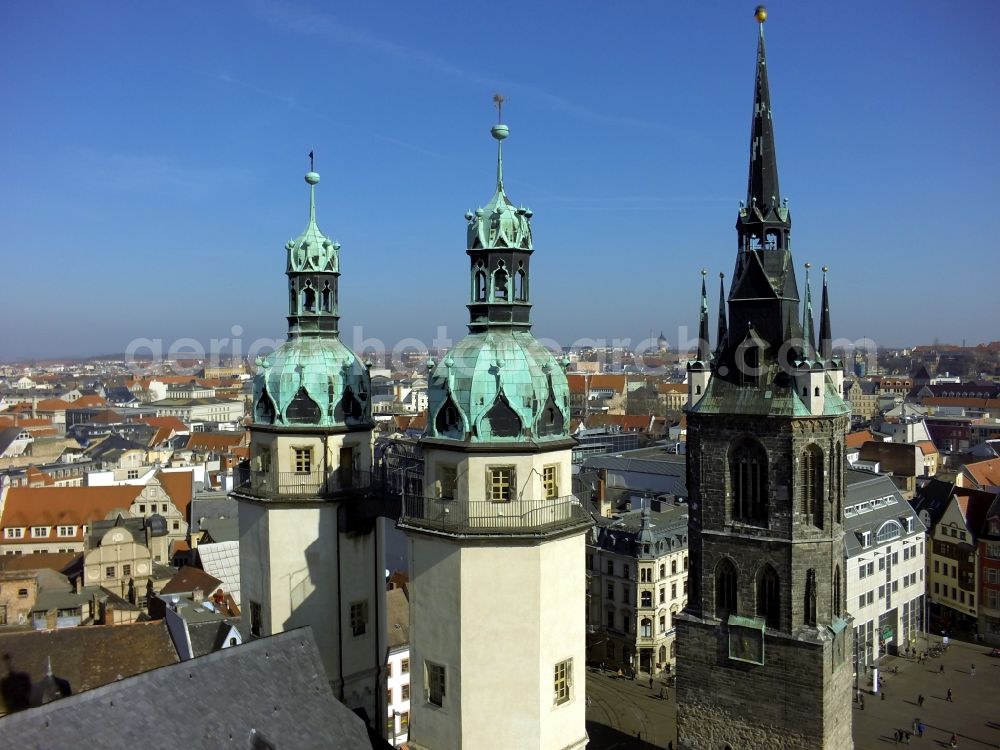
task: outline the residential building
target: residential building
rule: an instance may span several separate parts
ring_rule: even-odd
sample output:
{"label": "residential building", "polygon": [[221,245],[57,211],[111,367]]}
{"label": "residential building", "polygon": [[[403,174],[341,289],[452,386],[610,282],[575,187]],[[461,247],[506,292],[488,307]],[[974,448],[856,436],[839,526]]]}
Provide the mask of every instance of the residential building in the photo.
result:
{"label": "residential building", "polygon": [[898,653],[916,645],[916,636],[924,631],[925,555],[926,528],[888,476],[847,469],[845,473],[846,493],[844,504],[844,535],[847,578],[847,609],[852,615],[855,635],[854,664],[860,680],[871,675],[865,670],[878,665],[882,655]]}
{"label": "residential building", "polygon": [[[559,360],[531,334],[532,211],[516,207],[505,192],[500,154],[508,126],[498,123],[491,131],[498,144],[496,192],[484,208],[466,213],[469,280],[469,333],[439,361],[430,363],[428,422],[421,444],[424,466],[416,493],[404,496],[400,525],[410,546],[412,663],[419,692],[411,702],[410,746],[457,750],[486,747],[583,749],[588,741],[585,725],[585,537],[592,520],[571,491],[570,389],[564,369],[569,360]],[[497,686],[502,686],[502,706],[498,703]]]}
{"label": "residential building", "polygon": [[687,508],[682,504],[647,502],[641,509],[615,514],[611,517],[595,516],[596,525],[587,541],[587,588],[588,662],[602,662],[612,670],[622,669],[625,673],[653,676],[671,670],[676,660],[675,617],[686,605],[688,560],[687,547]]}
{"label": "residential building", "polygon": [[[801,309],[790,244],[791,216],[779,190],[763,31],[766,10],[757,10],[759,29],[748,192],[737,216],[738,256],[728,299],[728,325],[713,354],[708,344],[707,301],[703,284],[698,354],[687,370],[691,395],[687,415],[687,440],[690,573],[687,608],[678,615],[677,724],[678,747],[703,749],[729,747],[840,750],[853,748],[850,720],[852,697],[852,635],[847,612],[844,560],[844,440],[851,414],[842,397],[843,365],[833,354],[828,289],[824,270],[818,344],[814,329],[808,263]],[[795,695],[794,701],[773,699],[778,695]]]}
{"label": "residential building", "polygon": [[[914,508],[931,534],[926,562],[928,601],[935,630],[957,628],[977,630],[980,601],[980,556],[984,550],[990,552],[989,542],[980,545],[980,538],[984,531],[989,531],[986,519],[996,501],[996,494],[932,479],[921,487],[913,501]],[[981,567],[992,569],[992,564]]]}
{"label": "residential building", "polygon": [[409,604],[406,587],[390,588],[386,593],[386,615],[388,658],[386,664],[387,718],[387,737],[395,747],[403,746],[407,742],[411,705],[411,668]]}
{"label": "residential building", "polygon": [[338,695],[352,708],[363,708],[369,717],[385,716],[384,689],[380,671],[385,657],[381,527],[369,496],[373,458],[373,426],[369,402],[370,380],[366,365],[339,339],[339,245],[322,233],[316,222],[315,188],[321,177],[311,170],[304,178],[309,186],[309,216],[305,231],[285,245],[288,310],[288,340],[258,362],[253,384],[249,464],[240,468],[232,495],[239,503],[239,541],[241,602],[251,639],[306,625],[312,626],[325,671]]}
{"label": "residential building", "polygon": [[979,602],[978,632],[984,641],[994,646],[1000,646],[1000,494],[988,510],[979,540],[978,556],[980,561],[979,578],[980,583]]}
{"label": "residential building", "polygon": [[958,486],[974,488],[994,493],[1000,492],[1000,457],[964,464],[954,480]]}

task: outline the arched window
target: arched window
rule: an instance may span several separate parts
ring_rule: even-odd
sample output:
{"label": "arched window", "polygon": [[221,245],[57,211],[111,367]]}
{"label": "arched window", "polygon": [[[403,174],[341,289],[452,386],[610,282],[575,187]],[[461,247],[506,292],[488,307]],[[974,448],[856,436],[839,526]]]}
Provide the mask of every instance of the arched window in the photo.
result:
{"label": "arched window", "polygon": [[508,301],[508,282],[509,276],[503,261],[499,261],[497,270],[494,273],[494,300]]}
{"label": "arched window", "polygon": [[474,300],[479,302],[486,301],[487,297],[487,291],[486,276],[485,272],[481,270],[477,270],[475,274],[475,278],[474,282],[475,286],[474,291]]}
{"label": "arched window", "polygon": [[835,569],[834,573],[833,590],[833,608],[835,616],[840,617],[841,615],[841,572],[839,564]]}
{"label": "arched window", "polygon": [[766,452],[761,444],[749,438],[745,438],[735,444],[730,454],[730,479],[732,498],[732,516],[734,520],[752,524],[766,526],[768,518],[768,465]]}
{"label": "arched window", "polygon": [[735,612],[737,608],[737,588],[738,582],[736,570],[731,561],[725,559],[716,567],[715,580],[715,594],[716,616],[722,618],[731,612]]}
{"label": "arched window", "polygon": [[321,293],[321,310],[326,313],[330,313],[332,310],[332,296],[330,284],[327,280],[324,285],[324,287]]}
{"label": "arched window", "polygon": [[514,278],[514,297],[515,301],[526,302],[528,298],[527,285],[527,278],[526,273],[523,268],[523,260],[519,265]]}
{"label": "arched window", "polygon": [[804,614],[804,620],[807,625],[816,625],[817,621],[817,602],[816,579],[816,573],[815,569],[808,569],[806,577],[805,599]]}
{"label": "arched window", "polygon": [[757,582],[756,613],[765,620],[767,627],[776,628],[780,626],[780,582],[777,574],[770,564],[765,564],[758,576]]}
{"label": "arched window", "polygon": [[315,312],[316,306],[316,293],[312,286],[311,280],[307,280],[305,287],[302,291],[302,310],[305,312]]}
{"label": "arched window", "polygon": [[900,524],[893,520],[885,522],[876,532],[876,542],[881,543],[886,542],[901,536],[902,528]]}
{"label": "arched window", "polygon": [[671,573],[672,575],[677,573],[677,561],[678,560],[675,559],[671,560]]}
{"label": "arched window", "polygon": [[802,504],[802,511],[808,522],[820,528],[823,527],[824,512],[823,493],[823,454],[818,445],[810,444],[800,456]]}
{"label": "arched window", "polygon": [[663,665],[666,661],[666,646],[660,646],[658,653],[658,662]]}
{"label": "arched window", "polygon": [[640,637],[652,637],[652,621],[648,618],[643,618],[640,623]]}
{"label": "arched window", "polygon": [[291,282],[289,290],[289,314],[295,315],[299,313],[298,304],[298,294],[296,288],[295,283]]}

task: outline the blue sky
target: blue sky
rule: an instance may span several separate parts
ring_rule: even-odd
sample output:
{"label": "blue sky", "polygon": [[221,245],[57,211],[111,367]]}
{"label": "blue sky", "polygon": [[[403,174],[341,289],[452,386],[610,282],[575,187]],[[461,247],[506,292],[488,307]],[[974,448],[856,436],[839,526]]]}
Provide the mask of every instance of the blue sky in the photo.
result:
{"label": "blue sky", "polygon": [[[123,351],[133,338],[224,337],[238,324],[247,338],[284,335],[284,242],[301,231],[307,218],[306,153],[316,151],[318,218],[322,230],[341,243],[343,330],[362,323],[365,337],[432,339],[439,324],[459,338],[466,322],[465,211],[490,199],[495,165],[493,92],[502,91],[511,135],[505,147],[505,183],[512,198],[534,210],[533,315],[536,333],[568,344],[579,337],[635,339],[696,324],[699,269],[732,271],[737,204],[745,192],[756,34],[752,3],[572,2],[297,3],[224,1],[208,3],[10,3],[0,30],[0,260],[3,272],[1,358]],[[795,261],[829,265],[835,335],[893,344],[996,339],[997,275],[993,251],[1000,233],[1000,96],[1000,4],[989,2],[792,3],[770,2],[766,34],[782,193],[791,200]]]}

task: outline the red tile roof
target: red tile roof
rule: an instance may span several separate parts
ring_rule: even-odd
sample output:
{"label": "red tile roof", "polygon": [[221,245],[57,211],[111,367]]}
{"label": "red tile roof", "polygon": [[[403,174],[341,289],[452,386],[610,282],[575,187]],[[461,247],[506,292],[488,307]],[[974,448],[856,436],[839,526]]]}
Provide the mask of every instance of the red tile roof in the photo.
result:
{"label": "red tile roof", "polygon": [[980,488],[1000,486],[1000,457],[986,460],[964,465],[964,471],[969,474]]}
{"label": "red tile roof", "polygon": [[851,432],[846,435],[845,440],[845,447],[850,448],[860,448],[864,443],[876,440],[876,437],[871,430],[860,430],[862,431]]}
{"label": "red tile roof", "polygon": [[184,519],[188,520],[188,509],[193,497],[193,471],[160,471],[156,476],[174,504],[182,514]]}
{"label": "red tile roof", "polygon": [[248,443],[249,439],[249,432],[239,432],[207,433],[191,432],[185,447],[189,450],[206,451],[213,451],[221,453],[227,452],[235,447]]}
{"label": "red tile roof", "polygon": [[[9,490],[0,523],[2,528],[40,526],[55,527],[63,525],[76,527],[76,534],[72,537],[57,537],[53,534],[46,540],[83,541],[82,527],[95,521],[104,519],[115,510],[126,512],[143,487],[136,485],[102,487],[14,487]],[[4,543],[36,543],[41,540],[31,538],[27,533],[23,539],[3,539]]]}

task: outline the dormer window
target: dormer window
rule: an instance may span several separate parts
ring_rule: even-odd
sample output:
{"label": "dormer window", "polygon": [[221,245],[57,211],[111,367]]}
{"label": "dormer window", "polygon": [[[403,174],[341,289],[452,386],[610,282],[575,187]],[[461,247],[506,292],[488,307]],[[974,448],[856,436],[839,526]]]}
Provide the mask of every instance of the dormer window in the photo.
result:
{"label": "dormer window", "polygon": [[865,531],[861,533],[861,542],[863,547],[866,548],[871,546],[871,535],[870,531]]}

